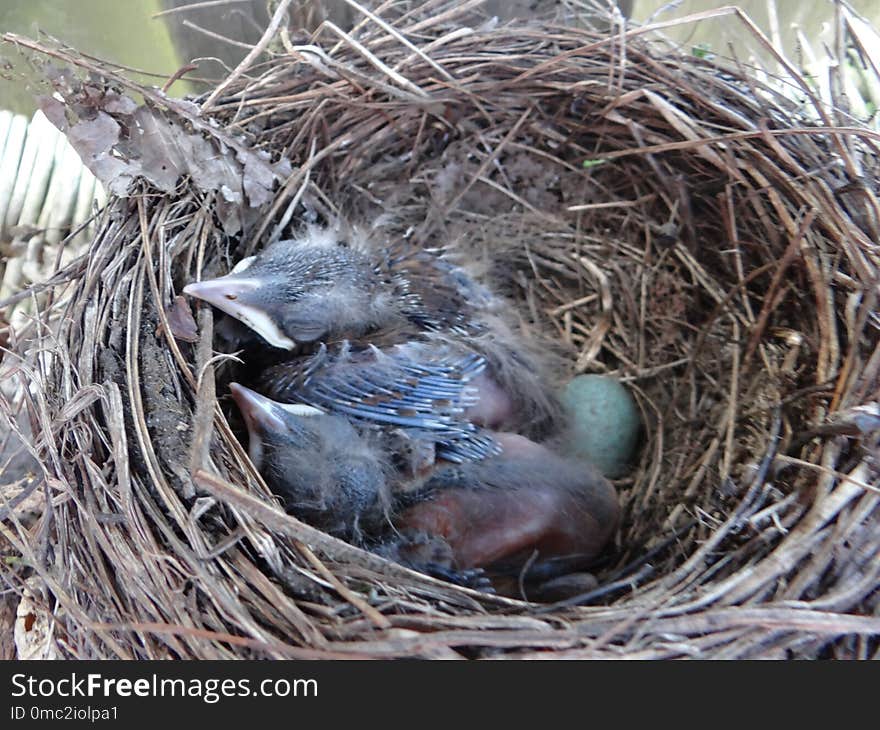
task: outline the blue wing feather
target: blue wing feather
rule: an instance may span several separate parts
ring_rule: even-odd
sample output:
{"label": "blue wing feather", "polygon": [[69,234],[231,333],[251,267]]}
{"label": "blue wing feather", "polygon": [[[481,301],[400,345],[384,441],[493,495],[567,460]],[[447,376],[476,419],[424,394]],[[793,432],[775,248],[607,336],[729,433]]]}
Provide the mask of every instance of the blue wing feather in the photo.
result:
{"label": "blue wing feather", "polygon": [[299,402],[379,425],[390,425],[421,430],[436,441],[438,456],[456,462],[480,460],[501,450],[492,437],[462,417],[464,410],[477,402],[476,390],[468,383],[485,369],[487,361],[480,355],[425,343],[412,343],[406,346],[384,350],[372,348],[353,353],[347,344],[331,353],[323,345],[315,355],[272,368],[263,379],[267,395],[281,402]]}

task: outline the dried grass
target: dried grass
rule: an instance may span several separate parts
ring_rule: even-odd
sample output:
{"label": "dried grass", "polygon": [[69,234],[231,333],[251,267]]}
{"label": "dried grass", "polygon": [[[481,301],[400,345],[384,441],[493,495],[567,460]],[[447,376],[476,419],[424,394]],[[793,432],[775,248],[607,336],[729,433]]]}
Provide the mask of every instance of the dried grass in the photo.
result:
{"label": "dried grass", "polygon": [[[289,157],[295,169],[267,210],[254,211],[241,238],[226,236],[212,215],[213,198],[183,183],[174,195],[143,193],[110,202],[88,254],[63,271],[25,338],[38,357],[22,358],[13,375],[30,385],[25,396],[45,474],[46,510],[37,524],[25,527],[9,512],[0,529],[23,559],[2,569],[7,585],[22,591],[28,576],[38,576],[42,604],[53,618],[51,640],[63,656],[139,658],[320,657],[864,657],[876,655],[880,630],[877,432],[853,427],[853,409],[878,400],[878,134],[820,100],[793,67],[793,93],[784,94],[744,66],[675,53],[644,28],[606,32],[551,25],[467,28],[469,7],[433,2],[424,12],[386,3],[380,25],[368,17],[349,34],[325,23],[312,38],[271,37],[269,60],[243,68],[210,99],[212,118],[256,148]],[[303,525],[278,508],[228,426],[208,310],[199,310],[200,341],[192,345],[169,337],[168,311],[182,286],[203,271],[221,270],[302,213],[307,209],[358,217],[390,213],[388,224],[425,245],[456,239],[485,254],[492,278],[518,303],[525,329],[539,329],[568,349],[571,372],[616,372],[637,392],[649,431],[638,469],[618,484],[626,516],[596,591],[573,602],[547,606],[489,596],[441,583],[379,559]],[[117,83],[116,75],[67,51],[45,49]]]}

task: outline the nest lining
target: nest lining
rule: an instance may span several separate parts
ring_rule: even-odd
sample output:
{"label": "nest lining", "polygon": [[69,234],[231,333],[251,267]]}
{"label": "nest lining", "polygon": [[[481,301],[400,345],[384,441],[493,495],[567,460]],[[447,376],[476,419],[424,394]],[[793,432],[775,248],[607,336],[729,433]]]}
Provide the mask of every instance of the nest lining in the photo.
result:
{"label": "nest lining", "polygon": [[[877,136],[819,106],[818,124],[797,104],[741,70],[663,50],[641,38],[536,24],[460,33],[440,19],[402,19],[399,32],[421,44],[417,54],[386,29],[366,23],[355,42],[322,36],[300,45],[283,33],[272,57],[211,95],[211,116],[253,148],[290,161],[293,171],[266,206],[242,209],[243,234],[232,231],[215,194],[183,181],[172,195],[149,189],[111,202],[87,255],[66,271],[73,287],[62,308],[46,307],[43,317],[60,323],[32,406],[42,425],[39,443],[53,499],[38,529],[9,537],[43,581],[46,605],[58,621],[54,640],[62,653],[77,657],[182,658],[495,655],[672,657],[863,656],[875,651],[878,570],[876,436],[846,428],[854,409],[877,399]],[[213,352],[211,310],[200,308],[194,342],[175,338],[175,296],[189,280],[225,271],[272,234],[313,217],[382,220],[384,229],[429,246],[452,241],[484,262],[489,280],[513,301],[525,334],[565,350],[568,372],[613,372],[634,388],[648,432],[638,467],[617,483],[625,518],[586,606],[536,605],[471,592],[412,573],[320,533],[281,513],[222,416],[224,357]],[[172,105],[156,108],[181,123]],[[100,68],[107,86],[119,80]]]}

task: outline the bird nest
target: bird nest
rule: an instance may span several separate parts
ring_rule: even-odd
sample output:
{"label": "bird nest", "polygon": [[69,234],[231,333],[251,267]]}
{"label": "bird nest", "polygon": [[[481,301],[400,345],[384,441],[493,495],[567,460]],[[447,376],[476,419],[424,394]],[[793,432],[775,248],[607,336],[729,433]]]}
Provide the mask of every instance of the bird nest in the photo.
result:
{"label": "bird nest", "polygon": [[[500,656],[633,657],[866,656],[876,651],[878,596],[877,383],[878,135],[822,104],[797,73],[790,94],[736,64],[679,53],[637,28],[609,33],[552,25],[480,26],[448,7],[445,13],[366,20],[348,34],[326,24],[314,36],[266,35],[262,62],[250,60],[197,103],[174,101],[68,50],[29,46],[75,70],[51,73],[70,95],[57,121],[82,138],[96,168],[120,159],[87,125],[105,117],[116,121],[139,174],[102,173],[117,188],[88,251],[48,282],[58,294],[46,299],[30,352],[40,352],[33,366],[21,366],[45,479],[46,509],[36,526],[3,529],[24,560],[3,566],[4,577],[50,615],[48,639],[63,656],[140,658]],[[285,514],[253,468],[229,426],[227,391],[217,383],[231,356],[213,350],[211,312],[177,297],[187,282],[219,273],[298,222],[337,217],[385,221],[387,228],[427,247],[457,242],[483,261],[488,280],[510,299],[524,334],[564,350],[568,376],[585,372],[615,373],[632,389],[642,410],[646,437],[633,471],[617,481],[623,522],[596,571],[597,589],[553,605],[499,597],[435,580],[335,539]],[[125,134],[134,114],[130,92],[141,92],[151,119],[170,132],[158,157]]]}

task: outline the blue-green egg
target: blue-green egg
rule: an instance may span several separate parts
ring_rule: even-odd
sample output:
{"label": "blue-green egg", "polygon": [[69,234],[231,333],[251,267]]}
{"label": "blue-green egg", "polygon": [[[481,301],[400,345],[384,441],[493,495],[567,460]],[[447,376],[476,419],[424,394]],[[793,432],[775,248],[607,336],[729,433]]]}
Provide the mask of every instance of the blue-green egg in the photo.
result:
{"label": "blue-green egg", "polygon": [[612,478],[620,477],[631,468],[638,445],[641,427],[640,412],[629,390],[613,377],[591,374],[576,376],[564,387],[561,400],[571,416],[572,428],[570,447],[574,454],[591,462],[606,476]]}

